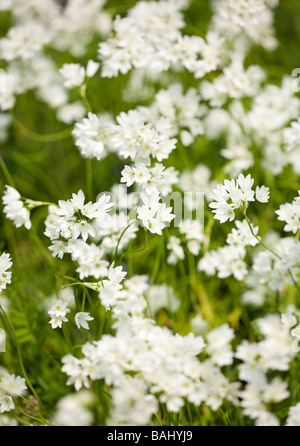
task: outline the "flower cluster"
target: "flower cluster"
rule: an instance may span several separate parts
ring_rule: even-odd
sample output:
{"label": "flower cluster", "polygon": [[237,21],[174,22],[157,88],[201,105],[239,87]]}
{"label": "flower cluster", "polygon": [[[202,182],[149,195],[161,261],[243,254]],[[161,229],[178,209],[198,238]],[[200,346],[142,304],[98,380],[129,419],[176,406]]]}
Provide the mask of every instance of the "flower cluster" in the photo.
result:
{"label": "flower cluster", "polygon": [[271,289],[281,291],[286,284],[293,284],[300,271],[299,266],[299,261],[300,243],[290,237],[286,237],[276,241],[278,242],[274,246],[270,245],[276,249],[276,255],[269,251],[260,251],[255,257],[253,261],[253,269],[255,272],[260,283],[267,283]]}
{"label": "flower cluster", "polygon": [[75,141],[75,145],[79,148],[81,155],[86,158],[95,158],[98,160],[102,159],[106,153],[105,150],[104,142],[110,131],[111,122],[104,116],[99,117],[95,114],[89,112],[87,117],[84,117],[81,122],[76,122],[75,126],[72,133],[74,137]]}
{"label": "flower cluster", "polygon": [[243,341],[237,348],[235,355],[241,362],[239,366],[239,378],[246,383],[244,389],[240,392],[241,404],[244,414],[255,420],[255,425],[260,426],[278,426],[280,423],[278,417],[269,410],[270,405],[279,403],[289,397],[290,393],[286,382],[281,379],[279,374],[270,381],[269,376],[275,372],[283,372],[289,370],[289,365],[295,355],[292,348],[292,340],[287,326],[283,327],[280,316],[275,314],[268,314],[256,321],[259,331],[262,335],[263,339],[257,342]]}
{"label": "flower cluster", "polygon": [[55,328],[59,327],[62,328],[62,322],[67,322],[67,319],[68,320],[66,316],[70,311],[71,310],[67,307],[68,303],[64,302],[59,299],[55,304],[48,312],[51,318],[49,322],[54,330]]}
{"label": "flower cluster", "polygon": [[24,202],[21,197],[20,193],[14,188],[10,186],[6,185],[6,189],[2,201],[5,206],[3,210],[8,218],[13,221],[17,228],[24,225],[26,229],[31,229],[30,213]]}
{"label": "flower cluster", "polygon": [[86,77],[90,78],[94,76],[97,71],[100,65],[92,60],[89,60],[86,69],[79,64],[73,63],[65,64],[59,69],[59,73],[60,73],[64,80],[64,87],[69,88],[80,87],[84,82]]}
{"label": "flower cluster", "polygon": [[0,413],[8,412],[14,409],[15,405],[14,398],[24,395],[27,389],[27,387],[25,383],[25,379],[21,377],[14,374],[10,374],[7,370],[3,368],[0,373]]}
{"label": "flower cluster", "polygon": [[95,398],[93,393],[87,390],[81,390],[81,391],[69,394],[63,397],[58,401],[51,421],[54,426],[90,426],[93,421],[93,414],[92,409],[95,403]]}
{"label": "flower cluster", "polygon": [[[233,399],[237,389],[237,383],[229,383],[218,367],[232,362],[232,354],[221,359],[224,347],[230,349],[228,344],[232,339],[233,331],[224,325],[224,329],[215,330],[208,334],[209,347],[206,351],[214,358],[201,363],[196,358],[205,347],[203,336],[195,336],[191,333],[187,336],[174,335],[168,328],[156,326],[155,321],[146,317],[147,303],[143,295],[148,290],[147,277],[137,276],[126,280],[120,292],[120,299],[112,305],[115,322],[116,335],[106,335],[100,340],[92,344],[88,342],[82,346],[82,359],[69,354],[64,357],[62,370],[69,376],[67,383],[74,386],[78,391],[83,386],[90,388],[90,380],[104,379],[107,385],[113,386],[113,406],[110,423],[130,424],[136,415],[135,423],[142,424],[147,423],[152,414],[156,412],[159,402],[164,403],[170,412],[178,412],[183,405],[185,399],[197,405],[204,401],[216,411],[224,399]],[[129,413],[124,410],[130,400],[134,408]],[[135,377],[127,376],[128,371],[133,372]],[[229,336],[224,337],[224,331],[229,330]]]}
{"label": "flower cluster", "polygon": [[213,0],[213,8],[214,14],[212,24],[213,29],[216,29],[230,41],[241,39],[241,34],[246,40],[246,44],[253,42],[263,46],[267,50],[272,50],[278,44],[274,35],[272,8],[278,5],[278,0],[260,0],[256,1],[248,0],[239,0],[235,1],[229,0]]}
{"label": "flower cluster", "polygon": [[228,220],[230,221],[234,220],[235,216],[234,210],[239,209],[244,213],[248,207],[249,203],[256,200],[263,203],[267,202],[269,198],[269,188],[264,186],[256,187],[255,192],[252,188],[254,180],[249,173],[246,177],[241,173],[236,180],[225,180],[224,185],[218,184],[216,188],[213,191],[213,198],[216,200],[209,204],[215,214],[216,219],[220,220],[220,223],[224,223]]}
{"label": "flower cluster", "polygon": [[94,237],[96,233],[92,223],[97,220],[104,221],[109,217],[108,211],[112,208],[113,204],[110,201],[110,197],[104,194],[94,203],[90,202],[86,203],[84,194],[81,190],[76,194],[72,193],[72,198],[66,201],[60,199],[57,206],[50,206],[50,212],[46,222],[46,228],[45,233],[53,243],[50,248],[53,252],[53,255],[58,255],[62,256],[67,247],[68,241],[72,241],[82,237],[84,242],[90,237]]}
{"label": "flower cluster", "polygon": [[284,230],[288,232],[290,231],[295,234],[300,228],[300,191],[297,192],[299,196],[294,199],[292,203],[286,203],[281,205],[279,209],[275,211],[278,216],[278,220],[285,222]]}
{"label": "flower cluster", "polygon": [[[275,25],[288,13],[278,0],[212,0],[206,3],[188,0],[138,0],[132,5],[112,5],[105,0],[1,0],[0,11],[5,13],[5,28],[0,22],[0,139],[3,149],[0,159],[4,224],[1,235],[0,278],[0,352],[10,369],[0,368],[0,425],[31,423],[64,426],[114,425],[237,424],[261,426],[300,425],[297,367],[299,363],[300,192],[298,182],[300,171],[300,101],[290,75],[267,65],[281,59],[290,68],[288,53],[282,57],[283,37]],[[28,374],[23,378],[14,373],[18,366]],[[271,58],[260,58],[260,52],[274,52]],[[12,263],[17,273],[12,281]],[[16,404],[20,395],[23,405]]]}

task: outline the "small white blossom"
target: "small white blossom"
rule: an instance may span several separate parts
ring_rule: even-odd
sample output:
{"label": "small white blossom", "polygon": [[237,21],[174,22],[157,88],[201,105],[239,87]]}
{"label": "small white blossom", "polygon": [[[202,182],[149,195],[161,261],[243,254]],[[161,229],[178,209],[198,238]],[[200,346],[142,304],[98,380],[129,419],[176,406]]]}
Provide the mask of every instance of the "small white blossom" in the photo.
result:
{"label": "small white blossom", "polygon": [[[251,201],[255,201],[254,195],[255,193],[252,189],[254,181],[249,173],[246,177],[241,173],[236,180],[232,179],[231,181],[227,180],[224,181],[224,185],[218,184],[216,188],[213,191],[212,197],[216,200],[209,204],[212,209],[216,219],[220,220],[221,224],[225,222],[229,219],[231,222],[235,217],[234,209],[239,209],[244,212]],[[267,193],[267,188],[261,188],[255,191],[257,192],[259,198],[265,200]]]}
{"label": "small white blossom", "polygon": [[10,271],[6,271],[12,266],[12,263],[10,255],[6,253],[2,253],[0,257],[0,292],[7,287],[6,286],[6,285],[11,283],[11,278],[12,274]]}
{"label": "small white blossom", "polygon": [[270,193],[268,187],[262,186],[261,187],[257,186],[256,189],[255,194],[256,200],[262,203],[264,203],[268,202]]}
{"label": "small white blossom", "polygon": [[90,329],[89,328],[87,321],[93,320],[94,318],[89,315],[91,314],[84,312],[77,312],[75,315],[75,321],[78,328],[79,330],[81,326],[82,327],[86,329]]}
{"label": "small white blossom", "polygon": [[64,84],[66,88],[72,88],[81,86],[84,80],[85,76],[85,68],[83,67],[79,64],[71,63],[65,63],[59,70],[59,72],[64,80]]}
{"label": "small white blossom", "polygon": [[58,299],[48,312],[49,316],[50,315],[51,319],[49,322],[54,330],[57,327],[61,328],[62,326],[62,322],[67,322],[68,320],[66,316],[70,311],[68,307],[68,302],[64,302],[60,299]]}
{"label": "small white blossom", "polygon": [[21,377],[14,374],[9,374],[7,373],[1,378],[0,383],[0,392],[2,391],[7,394],[11,396],[17,396],[24,395],[25,391],[26,391],[27,387],[25,383],[25,379]]}
{"label": "small white blossom", "polygon": [[274,212],[278,215],[278,220],[285,222],[284,230],[288,232],[290,231],[295,234],[300,228],[300,191],[297,192],[299,196],[294,199],[292,203],[287,203],[280,205],[279,209]]}
{"label": "small white blossom", "polygon": [[3,413],[11,410],[15,408],[15,405],[11,396],[1,392],[0,390],[0,413]]}
{"label": "small white blossom", "polygon": [[87,64],[86,71],[86,76],[89,77],[93,77],[96,73],[100,65],[100,64],[92,60],[89,60]]}
{"label": "small white blossom", "polygon": [[28,209],[25,205],[24,201],[22,201],[20,193],[14,188],[10,186],[6,185],[6,189],[3,195],[3,199],[2,200],[4,205],[4,212],[8,219],[12,220],[17,228],[24,225],[26,229],[31,229],[30,213]]}

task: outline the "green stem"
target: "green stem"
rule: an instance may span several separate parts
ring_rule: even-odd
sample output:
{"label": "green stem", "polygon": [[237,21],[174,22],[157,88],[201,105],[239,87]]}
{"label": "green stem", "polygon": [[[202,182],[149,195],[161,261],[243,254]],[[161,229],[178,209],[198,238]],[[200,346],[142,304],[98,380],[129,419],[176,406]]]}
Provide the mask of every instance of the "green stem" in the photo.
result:
{"label": "green stem", "polygon": [[17,354],[21,370],[23,375],[26,380],[29,387],[34,395],[39,402],[40,400],[38,396],[29,379],[25,369],[24,366],[21,354],[20,346],[19,345],[13,325],[9,317],[0,304],[0,309],[2,312],[10,328],[11,333],[17,349]]}
{"label": "green stem", "polygon": [[29,210],[36,209],[34,208],[45,206],[51,206],[55,205],[54,203],[50,202],[44,202],[38,201],[36,202],[23,198],[23,200],[25,204]]}
{"label": "green stem", "polygon": [[191,278],[190,282],[191,288],[191,295],[192,293],[191,301],[193,308],[194,306],[194,310],[196,310],[198,301],[196,292],[197,278],[197,274],[195,262],[195,257],[188,249],[187,251],[189,274]]}
{"label": "green stem", "polygon": [[145,242],[142,248],[135,250],[127,251],[123,253],[120,257],[119,261],[120,263],[123,258],[123,257],[129,254],[135,254],[141,252],[142,252],[146,249],[147,245],[147,241],[148,237],[147,235],[147,231],[145,228]]}
{"label": "green stem", "polygon": [[186,407],[187,410],[190,423],[190,426],[194,425],[193,424],[193,418],[191,413],[190,404],[188,403],[187,402]]}
{"label": "green stem", "polygon": [[135,220],[133,221],[127,225],[123,231],[122,232],[118,240],[117,245],[115,249],[114,256],[114,261],[116,261],[116,259],[118,251],[119,246],[122,238],[127,229],[133,224],[137,222],[137,220]]}
{"label": "green stem", "polygon": [[155,282],[159,271],[161,260],[162,255],[161,257],[162,250],[163,248],[162,243],[164,243],[164,238],[162,237],[160,241],[162,241],[161,242],[157,248],[156,258],[153,270],[151,277],[150,284],[156,283]]}
{"label": "green stem", "polygon": [[[133,262],[133,256],[129,255],[127,263],[128,263],[128,273],[129,277],[131,277],[135,274],[135,270]],[[132,247],[133,245],[133,240],[130,240],[129,245],[129,252],[133,251]]]}
{"label": "green stem", "polygon": [[88,284],[88,282],[74,282],[71,284],[63,285],[62,287],[63,289],[76,285],[80,285],[85,287],[89,287],[89,288],[94,290],[97,291],[96,288],[91,285],[90,287]]}
{"label": "green stem", "polygon": [[53,142],[59,140],[64,139],[70,136],[73,128],[70,127],[62,131],[56,133],[44,134],[40,134],[33,131],[32,131],[26,127],[15,117],[14,118],[14,123],[15,125],[22,134],[24,136],[33,141],[42,143]]}
{"label": "green stem", "polygon": [[87,187],[88,199],[91,200],[92,200],[93,196],[93,187],[92,168],[92,162],[91,158],[87,158],[86,161],[86,177]]}
{"label": "green stem", "polygon": [[163,425],[157,414],[155,412],[154,416],[156,420],[160,426],[164,426]]}
{"label": "green stem", "polygon": [[84,287],[83,292],[83,296],[81,308],[81,310],[83,313],[85,308],[86,294],[86,287]]}
{"label": "green stem", "polygon": [[[263,242],[260,237],[259,237],[255,234],[254,233],[251,223],[247,215],[246,214],[246,210],[243,214],[245,218],[250,229],[251,233],[258,241],[264,248],[270,252],[280,260],[282,260],[281,256],[274,251]],[[289,267],[287,270],[296,289],[300,296],[300,289]]]}
{"label": "green stem", "polygon": [[90,104],[87,98],[86,91],[87,86],[88,85],[84,84],[78,89],[79,93],[79,94],[82,99],[87,110],[92,113],[92,109]]}
{"label": "green stem", "polygon": [[261,238],[257,236],[254,232],[250,221],[247,215],[246,216],[246,212],[243,213],[243,214],[245,218],[250,229],[251,233],[258,241],[264,248],[270,252],[279,259],[281,260],[281,256],[279,255],[265,244],[261,239]]}
{"label": "green stem", "polygon": [[69,336],[67,332],[67,328],[65,326],[63,322],[62,326],[62,330],[64,338],[65,338],[69,348],[71,354],[73,351],[72,344],[71,344]]}
{"label": "green stem", "polygon": [[2,169],[4,174],[7,181],[10,186],[15,188],[14,181],[8,170],[6,165],[1,155],[0,156],[0,165]]}
{"label": "green stem", "polygon": [[39,422],[40,423],[44,425],[44,424],[48,424],[48,422],[45,422],[44,418],[43,420],[35,417],[23,411],[21,407],[19,406],[15,400],[14,399],[15,404],[20,412],[25,416],[29,418]]}
{"label": "green stem", "polygon": [[31,426],[31,423],[24,420],[20,417],[18,416],[14,416],[15,420],[19,422],[21,424],[25,426]]}
{"label": "green stem", "polygon": [[[28,405],[35,411],[36,411],[36,410],[31,402],[25,397],[21,395],[20,394],[20,398],[22,398],[24,402]],[[39,414],[41,422],[43,422],[45,424],[49,424],[49,421],[45,419],[42,415]]]}
{"label": "green stem", "polygon": [[69,280],[74,281],[72,282],[77,282],[78,280],[79,279],[70,276],[64,275],[63,278]]}

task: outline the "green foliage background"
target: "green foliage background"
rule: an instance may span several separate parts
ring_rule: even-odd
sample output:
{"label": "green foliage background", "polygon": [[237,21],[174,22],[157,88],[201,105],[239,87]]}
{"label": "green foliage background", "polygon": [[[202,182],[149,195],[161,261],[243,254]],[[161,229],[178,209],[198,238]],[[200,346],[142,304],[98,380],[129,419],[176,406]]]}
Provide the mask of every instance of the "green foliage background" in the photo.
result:
{"label": "green foliage background", "polygon": [[[10,334],[7,344],[7,353],[0,357],[1,365],[23,376],[25,369],[40,400],[40,412],[49,416],[57,400],[71,391],[61,370],[61,357],[69,352],[68,336],[75,336],[72,345],[79,345],[93,335],[97,339],[103,331],[110,332],[109,316],[101,306],[96,296],[89,295],[89,307],[98,308],[98,315],[91,325],[91,333],[84,340],[79,333],[61,332],[50,327],[48,314],[43,309],[44,302],[51,296],[55,296],[65,283],[64,276],[75,275],[68,262],[53,258],[48,248],[48,240],[43,234],[47,207],[32,211],[32,230],[17,229],[0,213],[0,250],[10,252],[13,260],[12,283],[5,294],[9,298],[12,327],[8,327],[8,323],[2,316],[2,325],[8,329]],[[92,168],[92,195],[89,199],[94,200],[99,192],[108,191],[112,185],[119,182],[122,166],[117,158],[112,155],[101,161],[82,159],[71,135],[53,140],[51,134],[68,131],[67,126],[57,121],[55,112],[37,100],[32,91],[18,97],[13,113],[13,121],[8,141],[0,146],[2,165],[0,172],[0,192],[2,196],[5,184],[12,184],[26,197],[36,200],[55,202],[67,199],[81,188],[88,196],[87,171]],[[211,328],[227,321],[236,329],[241,338],[256,339],[257,333],[251,321],[269,311],[279,311],[282,304],[296,299],[295,292],[290,289],[279,295],[270,291],[270,296],[263,308],[256,309],[246,308],[240,304],[240,296],[243,284],[233,279],[223,280],[214,277],[208,278],[196,271],[196,261],[190,255],[184,264],[169,268],[166,264],[164,237],[154,236],[150,234],[145,251],[126,256],[129,273],[142,274],[152,274],[157,283],[171,283],[182,302],[180,310],[173,315],[163,310],[158,316],[158,323],[165,324],[182,334],[190,332],[189,319],[199,311],[207,320]],[[254,47],[247,59],[247,64],[260,64],[268,75],[268,81],[280,85],[283,76],[291,74],[292,70],[300,65],[300,0],[281,0],[279,7],[275,11],[275,25],[277,37],[280,43],[278,49],[270,54],[259,47]],[[254,167],[249,171],[257,183],[269,185],[271,192],[271,201],[267,206],[256,209],[255,205],[251,208],[253,223],[257,223],[258,214],[261,233],[265,233],[271,228],[282,231],[282,225],[275,222],[274,211],[282,203],[292,200],[299,188],[299,179],[289,167],[276,177],[261,168],[258,157]],[[136,103],[129,103],[122,100],[122,92],[128,82],[129,74],[115,79],[103,79],[97,76],[88,84],[87,95],[93,111],[97,113],[109,111],[114,115],[135,107]],[[192,168],[200,163],[212,168],[214,178],[223,182],[224,176],[222,170],[224,160],[219,153],[224,141],[212,142],[201,135],[184,155],[178,147],[167,162],[180,170],[182,166]],[[194,0],[186,14],[186,32],[204,36],[211,14],[208,1]],[[193,423],[210,425],[247,423],[236,408],[227,407],[214,413],[207,409],[202,413],[192,413]],[[231,225],[216,225],[207,207],[206,228],[211,238],[211,249],[224,244]],[[84,60],[76,60],[68,54],[55,53],[49,48],[59,68],[65,62],[79,62],[85,65],[90,58],[96,59],[97,40],[90,47]],[[102,383],[95,383],[95,390],[99,397],[99,403],[96,415],[99,423],[103,423],[109,402]],[[178,80],[187,88],[198,85],[187,73],[173,74],[165,77],[157,88],[166,86],[171,82]],[[295,363],[292,368],[293,391],[289,401],[292,405],[299,401],[299,364]],[[106,7],[122,14],[137,2],[111,0]],[[4,36],[10,24],[10,14],[0,12],[0,36]],[[133,249],[144,243],[144,233],[133,244]],[[80,288],[75,295],[80,303],[83,298],[83,292]],[[183,413],[181,422],[189,423],[189,416]],[[233,368],[227,371],[234,379],[236,372]],[[286,405],[280,409],[284,418],[287,409]],[[47,143],[44,135],[50,135]]]}

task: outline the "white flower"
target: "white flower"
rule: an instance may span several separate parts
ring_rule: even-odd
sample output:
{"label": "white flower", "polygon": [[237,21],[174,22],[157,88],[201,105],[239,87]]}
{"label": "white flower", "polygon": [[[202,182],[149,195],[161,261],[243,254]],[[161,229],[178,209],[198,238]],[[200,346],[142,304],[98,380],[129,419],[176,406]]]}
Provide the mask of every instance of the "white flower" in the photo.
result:
{"label": "white flower", "polygon": [[[218,184],[213,190],[212,196],[216,201],[209,204],[215,214],[215,219],[219,219],[221,223],[225,222],[229,219],[231,222],[235,217],[234,209],[240,209],[243,213],[247,208],[250,201],[255,201],[254,194],[252,187],[254,181],[249,173],[246,177],[241,173],[236,180],[225,180],[224,185]],[[263,187],[256,189],[259,201],[264,200],[265,203],[268,192],[268,188]]]}
{"label": "white flower", "polygon": [[[49,224],[45,233],[47,235],[53,240],[57,239],[61,236],[65,239],[77,239],[81,236],[85,242],[89,236],[95,237],[96,233],[95,229],[92,223],[99,220],[99,224],[104,224],[110,210],[113,205],[110,201],[109,195],[102,194],[95,203],[90,202],[86,203],[84,194],[81,190],[76,194],[72,193],[72,198],[66,201],[60,199],[56,208],[51,208],[50,211],[54,214],[49,222]],[[50,248],[58,255],[59,253],[63,254],[64,246],[58,243]]]}
{"label": "white flower", "polygon": [[52,244],[53,245],[49,246],[49,250],[52,251],[52,256],[55,257],[57,256],[58,258],[62,259],[64,255],[66,252],[67,244],[65,241],[61,240],[53,240]]}
{"label": "white flower", "polygon": [[228,220],[230,221],[234,220],[235,216],[235,214],[232,206],[226,202],[222,202],[221,201],[217,202],[213,202],[208,205],[215,210],[211,211],[216,214],[215,215],[215,219],[221,220],[220,221],[220,223],[224,223]]}
{"label": "white flower", "polygon": [[162,229],[166,226],[164,222],[170,222],[176,216],[171,213],[172,209],[171,207],[166,207],[166,203],[160,203],[159,200],[160,199],[158,194],[154,194],[150,197],[145,194],[141,194],[141,198],[144,204],[137,209],[137,218],[142,221],[143,226],[147,228],[150,232],[160,234],[162,233]]}
{"label": "white flower", "polygon": [[266,283],[272,290],[282,290],[285,284],[293,284],[291,276],[296,277],[299,273],[299,263],[300,243],[294,241],[292,237],[286,237],[278,240],[275,246],[269,246],[273,249],[275,249],[280,258],[277,257],[268,251],[260,251],[255,255],[253,263],[253,269],[258,277],[259,283],[263,284]]}
{"label": "white flower", "polygon": [[238,280],[243,280],[248,273],[247,264],[243,260],[246,254],[245,247],[241,244],[235,245],[231,244],[220,248],[206,252],[204,256],[200,260],[197,267],[199,271],[204,271],[208,275],[213,275],[217,272],[219,278],[224,278],[228,277],[232,275]]}
{"label": "white flower", "polygon": [[80,390],[80,391],[68,394],[64,396],[58,401],[56,406],[56,410],[52,418],[52,425],[57,426],[88,426],[92,425],[93,421],[93,413],[91,409],[92,406],[95,401],[95,396],[91,391],[87,390]]}
{"label": "white flower", "polygon": [[156,314],[161,308],[167,308],[174,312],[179,308],[180,302],[173,289],[173,288],[165,284],[159,285],[152,285],[148,290],[147,295],[152,314]]}
{"label": "white flower", "polygon": [[111,121],[107,116],[100,116],[93,113],[89,112],[87,117],[85,117],[80,121],[76,123],[74,129],[72,133],[75,139],[75,144],[79,149],[82,156],[86,158],[92,158],[94,157],[98,160],[102,159],[106,154],[105,142],[110,133]]}
{"label": "white flower", "polygon": [[67,105],[62,105],[57,111],[56,115],[58,120],[63,122],[67,124],[71,124],[75,121],[77,121],[83,118],[86,113],[86,109],[81,102],[77,101],[78,102],[71,103],[65,104]]}
{"label": "white flower", "polygon": [[296,149],[300,147],[300,120],[298,117],[298,120],[292,122],[289,128],[284,129],[283,134],[284,140],[284,144],[286,148],[287,151],[289,152]]}
{"label": "white flower", "polygon": [[175,46],[176,42],[181,36],[179,29],[184,26],[183,16],[180,11],[181,7],[178,1],[163,1],[158,3],[154,1],[147,2],[143,1],[138,3],[128,11],[127,17],[122,18],[118,16],[114,21],[113,26],[113,30],[114,36],[99,44],[99,57],[102,62],[102,77],[108,77],[117,76],[120,71],[123,74],[127,73],[131,68],[151,67],[151,71],[158,72],[168,69],[172,62],[177,62],[180,56],[184,59],[185,54],[181,54]]}
{"label": "white flower", "polygon": [[291,336],[296,337],[299,341],[300,339],[300,325],[297,325],[296,327],[291,330]]}
{"label": "white flower", "polygon": [[271,8],[275,6],[277,1],[272,1],[258,0],[254,1],[250,0],[224,0],[222,1],[213,2],[213,15],[211,27],[229,41],[234,41],[238,39],[238,36],[243,35],[243,40],[244,44],[248,45],[253,42],[260,45],[269,50],[275,48],[277,42],[274,36],[273,23],[273,16]]}
{"label": "white flower", "polygon": [[2,391],[12,396],[17,396],[24,395],[25,391],[26,391],[27,387],[25,383],[25,379],[19,376],[15,376],[15,374],[11,375],[7,373],[1,378],[0,383],[0,391]]}
{"label": "white flower", "polygon": [[283,221],[287,224],[283,227],[286,232],[291,231],[295,234],[300,228],[300,189],[298,192],[299,196],[294,199],[292,203],[287,203],[280,205],[280,208],[274,212],[278,215],[278,220]]}
{"label": "white flower", "polygon": [[89,60],[87,64],[86,71],[86,76],[89,77],[93,77],[97,71],[100,65],[100,64],[92,60]]}
{"label": "white flower", "polygon": [[86,329],[90,329],[89,328],[87,321],[92,320],[95,318],[91,317],[89,313],[83,312],[77,312],[75,315],[75,322],[79,330],[81,326]]}
{"label": "white flower", "polygon": [[256,189],[255,194],[256,200],[262,203],[264,203],[268,202],[270,193],[268,187],[262,186],[261,187],[257,186]]}
{"label": "white flower", "polygon": [[12,220],[17,228],[24,225],[26,229],[30,229],[31,227],[30,214],[29,210],[25,207],[24,203],[21,199],[20,193],[14,188],[10,186],[6,185],[6,189],[3,195],[3,203],[5,206],[3,210],[6,215],[8,219]]}
{"label": "white flower", "polygon": [[[255,246],[260,242],[257,239],[254,235],[257,235],[259,228],[255,227],[251,224],[252,232],[250,229],[248,224],[246,220],[241,221],[236,221],[235,223],[237,227],[237,229],[233,228],[231,232],[231,233],[228,234],[227,239],[227,243],[231,245],[231,244],[237,246],[239,245],[244,247],[248,245]],[[253,235],[252,233],[253,230]]]}
{"label": "white flower", "polygon": [[167,247],[167,249],[171,251],[170,255],[168,257],[167,262],[173,264],[177,263],[178,260],[183,260],[185,255],[184,256],[184,251],[181,245],[181,242],[179,238],[175,236],[170,236],[168,240]]}
{"label": "white flower", "polygon": [[64,80],[64,84],[66,88],[70,88],[77,87],[81,86],[84,80],[85,76],[85,69],[80,64],[72,63],[65,63],[59,70],[59,72],[63,78]]}
{"label": "white flower", "polygon": [[267,403],[277,403],[289,397],[290,393],[287,388],[288,383],[282,381],[278,378],[274,378],[271,382],[267,384],[263,391],[263,395],[262,397],[264,402]]}
{"label": "white flower", "polygon": [[148,167],[142,164],[138,164],[134,167],[129,166],[125,166],[125,167],[122,172],[121,171],[122,177],[121,182],[125,182],[127,186],[128,187],[129,187],[135,182],[139,184],[143,184],[148,182],[151,178],[151,174]]}
{"label": "white flower", "polygon": [[295,315],[291,313],[285,313],[281,315],[281,320],[283,325],[288,328],[290,329],[296,325],[297,323],[297,319]]}
{"label": "white flower", "polygon": [[15,406],[12,397],[0,391],[0,413],[3,413],[11,410],[15,408]]}
{"label": "white flower", "polygon": [[130,110],[126,113],[122,112],[116,117],[117,125],[112,125],[110,129],[111,133],[109,140],[110,148],[120,156],[125,158],[129,158],[138,162],[149,164],[151,156],[160,162],[164,159],[168,158],[170,154],[176,147],[176,138],[170,138],[170,132],[172,125],[169,118],[161,117],[157,119],[155,123],[148,122],[147,117],[143,114],[142,110]]}
{"label": "white flower", "polygon": [[59,298],[47,313],[51,316],[51,320],[49,322],[54,330],[55,328],[59,327],[62,328],[62,322],[67,322],[68,320],[66,316],[70,311],[68,307],[68,302],[64,302],[60,299]]}
{"label": "white flower", "polygon": [[233,354],[232,349],[230,343],[234,336],[234,332],[232,328],[230,328],[228,324],[224,324],[212,330],[211,330],[206,334],[207,344],[206,350],[212,357],[213,362],[220,366],[228,365],[232,363],[233,358]]}
{"label": "white flower", "polygon": [[79,274],[80,281],[86,277],[93,276],[97,279],[107,276],[109,263],[107,260],[103,259],[104,251],[97,246],[93,243],[89,244],[83,240],[79,239],[74,240],[70,240],[67,247],[66,252],[70,253],[73,261],[77,262],[78,266],[76,270]]}
{"label": "white flower", "polygon": [[286,426],[300,426],[300,403],[298,403],[295,405],[290,407],[289,410],[288,417],[286,422]]}
{"label": "white flower", "polygon": [[47,44],[51,40],[52,34],[49,28],[43,24],[41,20],[35,20],[27,18],[23,23],[22,21],[9,29],[6,36],[0,40],[0,44],[1,58],[8,61],[13,61],[19,58],[25,61],[31,61],[35,58],[39,57],[39,53],[42,51],[43,45]]}
{"label": "white flower", "polygon": [[0,258],[0,291],[6,288],[6,285],[11,283],[11,278],[12,274],[10,271],[6,271],[12,266],[12,263],[10,255],[6,253],[2,253],[1,257]]}

